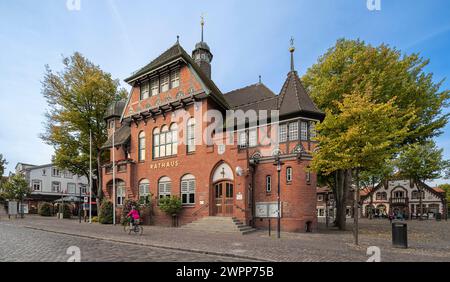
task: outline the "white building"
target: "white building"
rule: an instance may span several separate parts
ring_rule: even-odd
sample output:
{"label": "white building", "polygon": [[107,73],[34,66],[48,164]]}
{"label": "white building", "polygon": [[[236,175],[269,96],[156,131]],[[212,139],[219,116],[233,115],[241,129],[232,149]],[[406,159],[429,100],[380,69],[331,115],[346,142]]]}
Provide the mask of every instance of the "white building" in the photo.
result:
{"label": "white building", "polygon": [[371,209],[374,216],[386,216],[391,212],[405,218],[415,218],[421,214],[420,209],[420,200],[422,203],[422,215],[428,217],[433,217],[439,212],[444,218],[447,214],[447,206],[445,192],[439,188],[432,188],[422,182],[417,183],[419,187],[408,180],[399,179],[401,180],[390,180],[384,183],[381,183],[365,195],[361,197],[363,216],[369,216]]}
{"label": "white building", "polygon": [[88,185],[88,179],[84,176],[79,176],[58,168],[52,164],[40,165],[40,166],[21,163],[18,163],[15,168],[16,172],[24,175],[30,186],[32,192],[31,195],[24,204],[24,211],[27,212],[33,213],[37,212],[38,204],[41,202],[52,202],[63,197],[80,197],[80,191],[83,198],[86,194]]}

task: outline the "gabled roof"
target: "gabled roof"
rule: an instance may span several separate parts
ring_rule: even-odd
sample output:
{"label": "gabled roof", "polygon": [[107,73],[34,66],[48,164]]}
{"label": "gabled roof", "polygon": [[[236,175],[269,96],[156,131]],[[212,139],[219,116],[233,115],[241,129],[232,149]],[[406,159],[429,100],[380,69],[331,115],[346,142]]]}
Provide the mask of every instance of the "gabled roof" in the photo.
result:
{"label": "gabled roof", "polygon": [[224,98],[222,93],[212,80],[208,77],[194,61],[191,56],[187,53],[177,41],[175,44],[152,61],[150,63],[134,73],[134,74],[124,81],[128,83],[131,83],[140,77],[150,73],[161,67],[178,59],[182,59],[191,67],[192,67],[195,73],[206,87],[208,93],[204,93],[211,97],[217,104],[226,109],[231,108]]}
{"label": "gabled roof", "polygon": [[[125,124],[117,130],[115,131],[114,136],[114,145],[117,146],[125,144],[130,140],[131,134],[131,129],[129,125]],[[107,149],[112,147],[112,137],[111,135],[102,147],[102,149]]]}
{"label": "gabled roof", "polygon": [[279,95],[278,102],[278,107],[280,111],[280,116],[285,116],[301,112],[306,113],[312,114],[323,119],[325,114],[320,110],[317,107],[307,93],[305,89],[300,80],[296,71],[290,71],[286,80],[283,86]]}
{"label": "gabled roof", "polygon": [[178,42],[175,44],[160,55],[155,59],[145,66],[135,72],[129,77],[124,81],[128,83],[142,75],[143,75],[175,59],[180,56],[181,56],[182,52],[182,48],[180,44]]}
{"label": "gabled roof", "polygon": [[262,100],[266,100],[272,98],[276,98],[276,95],[266,86],[262,83],[258,83],[251,85],[238,89],[226,93],[224,97],[232,108],[238,108],[245,105],[258,102]]}

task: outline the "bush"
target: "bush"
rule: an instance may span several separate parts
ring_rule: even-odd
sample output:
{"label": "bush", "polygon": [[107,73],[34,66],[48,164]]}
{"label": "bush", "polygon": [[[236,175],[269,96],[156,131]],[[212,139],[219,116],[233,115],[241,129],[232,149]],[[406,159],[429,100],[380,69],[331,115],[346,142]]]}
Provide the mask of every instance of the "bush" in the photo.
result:
{"label": "bush", "polygon": [[38,213],[40,216],[44,216],[48,217],[53,215],[53,205],[51,203],[45,202],[43,203],[41,203],[38,208]]}
{"label": "bush", "polygon": [[93,216],[95,217],[91,217],[93,218],[91,219],[93,223],[98,223],[99,222],[99,218],[97,216]]}
{"label": "bush", "polygon": [[63,209],[63,218],[70,219],[72,215],[72,211],[70,205],[66,204],[64,204]]}
{"label": "bush", "polygon": [[169,196],[171,197],[167,197],[160,199],[159,204],[160,209],[169,215],[172,216],[176,215],[181,211],[182,207],[182,203],[180,198],[176,196]]}
{"label": "bush", "polygon": [[112,224],[113,222],[113,204],[109,201],[105,199],[101,202],[98,218],[99,223],[104,224]]}

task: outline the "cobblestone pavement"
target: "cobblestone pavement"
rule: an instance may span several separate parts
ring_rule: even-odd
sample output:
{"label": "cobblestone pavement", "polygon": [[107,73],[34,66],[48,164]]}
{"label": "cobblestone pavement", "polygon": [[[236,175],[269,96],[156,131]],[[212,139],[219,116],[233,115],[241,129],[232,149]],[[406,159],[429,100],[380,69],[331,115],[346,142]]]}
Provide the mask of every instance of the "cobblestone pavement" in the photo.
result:
{"label": "cobblestone pavement", "polygon": [[[326,230],[322,223],[318,233],[282,233],[281,239],[277,239],[272,232],[272,238],[268,236],[267,231],[258,231],[244,236],[235,234],[198,232],[181,228],[171,228],[155,226],[144,226],[144,235],[138,236],[125,234],[120,226],[116,226],[84,223],[79,224],[77,220],[60,220],[29,215],[25,219],[7,220],[0,221],[0,230],[6,226],[21,227],[24,233],[34,232],[38,230],[46,230],[50,232],[49,236],[63,233],[75,235],[79,238],[90,238],[99,239],[87,246],[110,242],[132,243],[136,245],[136,250],[143,248],[139,245],[165,248],[167,250],[183,250],[196,255],[192,258],[185,256],[186,260],[202,259],[206,261],[215,260],[205,254],[227,256],[231,259],[281,261],[365,261],[369,258],[366,253],[369,246],[376,246],[381,248],[381,261],[450,261],[450,222],[422,221],[408,221],[408,235],[409,249],[392,248],[389,220],[360,220],[360,246],[354,246],[351,231],[338,231],[331,228]],[[121,256],[121,251],[116,252],[116,259],[133,260],[133,256],[128,256],[128,252],[132,252],[129,244],[124,248],[126,255]],[[351,230],[351,224],[348,224],[348,230]]]}
{"label": "cobblestone pavement", "polygon": [[67,254],[68,247],[75,246],[79,248],[81,261],[91,262],[96,261],[108,262],[109,261],[150,261],[157,262],[161,261],[168,262],[212,261],[222,262],[237,261],[242,261],[241,259],[211,255],[172,250],[127,244],[60,234],[37,230],[28,229],[10,224],[0,223],[0,261],[42,262],[48,261],[53,262],[63,262],[68,260],[74,253]]}

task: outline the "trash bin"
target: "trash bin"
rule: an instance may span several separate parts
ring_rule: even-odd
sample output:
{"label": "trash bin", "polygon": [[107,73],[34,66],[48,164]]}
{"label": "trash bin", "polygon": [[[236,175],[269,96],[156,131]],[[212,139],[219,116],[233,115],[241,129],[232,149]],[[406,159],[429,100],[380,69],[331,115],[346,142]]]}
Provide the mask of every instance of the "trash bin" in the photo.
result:
{"label": "trash bin", "polygon": [[440,213],[436,213],[436,217],[435,215],[436,221],[441,221],[442,217],[442,214]]}
{"label": "trash bin", "polygon": [[393,223],[392,224],[392,242],[394,247],[404,248],[408,248],[407,237],[407,224],[405,223],[395,222]]}

